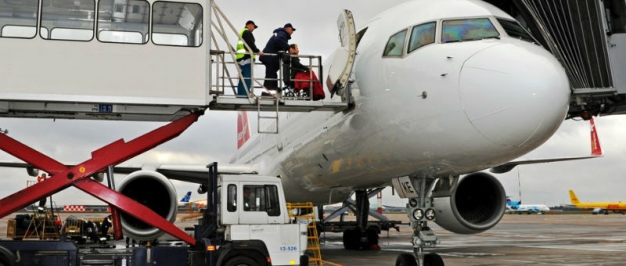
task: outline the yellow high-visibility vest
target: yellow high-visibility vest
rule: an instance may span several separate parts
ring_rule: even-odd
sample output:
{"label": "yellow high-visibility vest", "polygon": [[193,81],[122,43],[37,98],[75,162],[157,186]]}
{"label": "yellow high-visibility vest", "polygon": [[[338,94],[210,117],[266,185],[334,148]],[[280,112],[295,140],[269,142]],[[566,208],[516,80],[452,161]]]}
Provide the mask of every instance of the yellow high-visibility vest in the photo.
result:
{"label": "yellow high-visibility vest", "polygon": [[[239,40],[237,44],[236,51],[236,59],[238,60],[243,58],[248,52],[245,47],[243,39],[243,33],[247,30],[249,29],[245,28],[242,31],[241,29],[239,36],[240,36]],[[256,59],[256,55],[253,54],[252,57],[253,60]]]}

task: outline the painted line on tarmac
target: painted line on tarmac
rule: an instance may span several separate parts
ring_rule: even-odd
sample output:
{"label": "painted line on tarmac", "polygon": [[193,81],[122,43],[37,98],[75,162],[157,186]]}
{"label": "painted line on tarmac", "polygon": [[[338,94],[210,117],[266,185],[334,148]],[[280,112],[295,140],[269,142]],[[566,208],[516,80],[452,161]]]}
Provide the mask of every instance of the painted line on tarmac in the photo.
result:
{"label": "painted line on tarmac", "polygon": [[324,260],[321,261],[325,264],[329,264],[337,266],[344,266],[341,264],[334,263]]}

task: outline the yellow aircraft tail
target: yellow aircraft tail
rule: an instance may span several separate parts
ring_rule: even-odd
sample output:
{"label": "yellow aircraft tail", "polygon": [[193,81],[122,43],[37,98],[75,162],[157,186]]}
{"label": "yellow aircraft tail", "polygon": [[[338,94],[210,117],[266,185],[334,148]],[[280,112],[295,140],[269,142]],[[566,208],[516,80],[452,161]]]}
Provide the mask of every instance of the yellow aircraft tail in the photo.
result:
{"label": "yellow aircraft tail", "polygon": [[569,192],[571,204],[575,205],[580,204],[580,202],[573,190],[569,190]]}

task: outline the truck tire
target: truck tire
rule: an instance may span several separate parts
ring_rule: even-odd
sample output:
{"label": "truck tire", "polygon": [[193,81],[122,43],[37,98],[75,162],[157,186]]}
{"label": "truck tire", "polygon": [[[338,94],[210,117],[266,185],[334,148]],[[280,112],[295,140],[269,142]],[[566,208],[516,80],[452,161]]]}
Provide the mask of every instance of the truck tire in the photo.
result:
{"label": "truck tire", "polygon": [[225,266],[260,266],[261,264],[252,258],[244,255],[240,255],[240,256],[233,257],[228,260],[224,265]]}
{"label": "truck tire", "polygon": [[302,255],[300,258],[300,266],[309,266],[309,257],[306,255]]}
{"label": "truck tire", "polygon": [[0,247],[0,266],[13,266],[15,265],[15,261],[16,259],[14,253],[9,250],[1,246]]}

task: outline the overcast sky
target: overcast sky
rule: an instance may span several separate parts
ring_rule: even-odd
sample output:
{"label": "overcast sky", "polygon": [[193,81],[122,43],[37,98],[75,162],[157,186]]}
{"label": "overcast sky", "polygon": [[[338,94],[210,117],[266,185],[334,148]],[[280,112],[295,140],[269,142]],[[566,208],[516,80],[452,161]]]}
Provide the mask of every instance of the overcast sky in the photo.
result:
{"label": "overcast sky", "polygon": [[[623,189],[626,184],[626,165],[623,160],[626,154],[621,137],[626,135],[626,117],[622,116],[596,118],[596,123],[605,154],[603,158],[590,160],[523,166],[519,169],[523,203],[537,203],[555,205],[569,202],[568,189],[574,189],[582,201],[611,201],[626,200]],[[259,27],[254,33],[257,45],[262,49],[273,30],[289,22],[297,29],[291,41],[300,45],[301,53],[328,56],[338,45],[336,22],[340,9],[352,10],[358,28],[377,13],[404,0],[368,1],[346,0],[324,1],[301,1],[265,0],[263,4],[247,0],[227,0],[217,2],[238,30],[251,18]],[[24,119],[0,119],[0,128],[9,130],[10,136],[63,163],[78,163],[90,158],[90,152],[122,137],[128,141],[164,124],[115,121],[56,120]],[[226,164],[236,149],[236,112],[208,112],[179,137],[125,163],[134,165],[149,162],[204,164],[214,161]],[[522,158],[542,158],[584,156],[590,153],[589,123],[584,121],[566,121],[555,135],[543,146]],[[26,187],[26,180],[35,180],[23,170],[0,168],[3,179],[0,188],[0,199]],[[55,195],[53,199],[58,205],[102,204],[97,200],[73,187]],[[508,194],[518,200],[518,167],[509,173],[498,175]],[[196,185],[173,181],[181,196],[188,190],[196,191]],[[406,202],[387,194],[383,197],[385,204],[400,206]],[[13,157],[0,150],[0,161],[18,161]],[[191,199],[199,199],[203,197],[194,194]]]}

